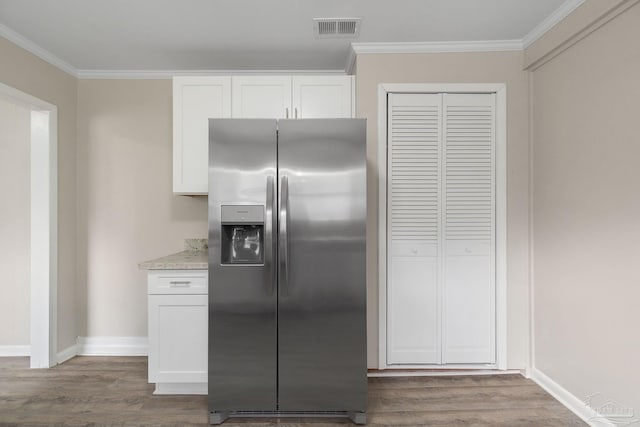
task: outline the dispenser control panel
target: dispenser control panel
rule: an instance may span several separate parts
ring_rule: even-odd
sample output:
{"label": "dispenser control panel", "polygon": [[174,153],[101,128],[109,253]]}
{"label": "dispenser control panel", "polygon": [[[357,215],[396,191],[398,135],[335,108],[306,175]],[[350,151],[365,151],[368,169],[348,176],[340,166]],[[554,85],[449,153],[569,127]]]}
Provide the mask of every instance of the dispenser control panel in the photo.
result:
{"label": "dispenser control panel", "polygon": [[223,205],[221,208],[221,220],[222,224],[244,223],[253,224],[264,224],[264,206],[260,205]]}
{"label": "dispenser control panel", "polygon": [[264,262],[264,206],[260,205],[223,205],[221,208],[221,228],[222,232],[221,241],[221,264],[225,265],[234,264],[246,264],[262,265]]}

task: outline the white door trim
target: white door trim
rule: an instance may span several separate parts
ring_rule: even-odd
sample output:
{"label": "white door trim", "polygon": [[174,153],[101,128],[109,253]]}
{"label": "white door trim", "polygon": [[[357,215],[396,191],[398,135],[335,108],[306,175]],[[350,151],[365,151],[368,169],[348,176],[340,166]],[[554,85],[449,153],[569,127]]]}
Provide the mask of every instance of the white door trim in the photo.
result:
{"label": "white door trim", "polygon": [[[387,295],[387,94],[394,93],[496,93],[496,272],[496,360],[495,369],[506,370],[507,350],[507,262],[506,239],[507,224],[506,220],[507,196],[506,175],[507,171],[506,140],[506,84],[385,84],[378,85],[378,247],[378,269],[379,279],[378,294],[379,304],[378,308],[379,318],[378,332],[379,356],[378,365],[379,369],[390,369],[398,367],[387,365],[387,309],[386,305]],[[417,365],[413,367],[451,369],[449,365]],[[398,368],[412,368],[412,366],[403,365]]]}
{"label": "white door trim", "polygon": [[30,209],[31,213],[30,268],[30,288],[31,300],[30,327],[31,331],[30,354],[30,368],[47,368],[57,364],[56,344],[57,338],[57,190],[57,110],[56,106],[11,87],[0,83],[0,96],[31,109],[30,169],[31,191]]}

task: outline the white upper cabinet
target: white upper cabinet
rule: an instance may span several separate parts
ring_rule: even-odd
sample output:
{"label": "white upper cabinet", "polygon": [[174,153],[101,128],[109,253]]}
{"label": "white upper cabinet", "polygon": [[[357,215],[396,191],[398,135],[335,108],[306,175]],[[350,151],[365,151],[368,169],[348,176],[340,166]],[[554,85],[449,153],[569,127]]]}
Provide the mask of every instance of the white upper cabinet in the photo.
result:
{"label": "white upper cabinet", "polygon": [[208,194],[208,118],[231,118],[231,77],[174,77],[173,82],[173,192],[177,194],[204,195]]}
{"label": "white upper cabinet", "polygon": [[193,195],[208,195],[208,118],[343,118],[354,117],[353,76],[331,76],[237,76],[175,77],[173,81],[173,190],[174,194]]}
{"label": "white upper cabinet", "polygon": [[291,77],[285,76],[243,76],[232,78],[232,114],[234,118],[286,118],[291,117]]}
{"label": "white upper cabinet", "polygon": [[293,118],[349,118],[354,116],[354,104],[352,101],[352,82],[353,78],[349,76],[295,76],[292,80],[292,88],[293,96],[292,100]]}
{"label": "white upper cabinet", "polygon": [[232,117],[239,118],[346,118],[353,117],[352,87],[352,76],[243,76],[232,78]]}

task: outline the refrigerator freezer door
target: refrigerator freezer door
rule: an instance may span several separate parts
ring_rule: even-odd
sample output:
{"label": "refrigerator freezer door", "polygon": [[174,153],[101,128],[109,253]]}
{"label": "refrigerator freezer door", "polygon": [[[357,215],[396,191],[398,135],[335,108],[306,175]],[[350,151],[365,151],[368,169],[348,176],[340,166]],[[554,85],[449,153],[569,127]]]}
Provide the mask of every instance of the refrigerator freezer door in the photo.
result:
{"label": "refrigerator freezer door", "polygon": [[366,192],[365,119],[303,119],[299,120],[280,120],[278,124],[278,151],[280,232],[278,341],[279,411],[364,411],[366,407],[366,309],[365,268]]}
{"label": "refrigerator freezer door", "polygon": [[[210,128],[209,171],[209,393],[209,410],[218,413],[233,411],[274,411],[277,407],[277,350],[276,343],[277,299],[274,284],[275,269],[274,258],[276,214],[275,186],[276,184],[276,120],[253,120],[211,119],[209,123]],[[253,258],[248,259],[249,264],[222,262],[230,257],[222,253],[222,221],[227,228],[235,229],[237,236],[231,236],[231,240],[251,252]],[[263,225],[264,235],[259,238],[243,235],[252,232],[256,235]],[[253,246],[264,245],[263,253],[258,258],[259,248]],[[230,215],[227,211],[232,208],[238,211],[238,215]],[[262,225],[246,225],[247,221]],[[225,218],[221,217],[225,205]]]}

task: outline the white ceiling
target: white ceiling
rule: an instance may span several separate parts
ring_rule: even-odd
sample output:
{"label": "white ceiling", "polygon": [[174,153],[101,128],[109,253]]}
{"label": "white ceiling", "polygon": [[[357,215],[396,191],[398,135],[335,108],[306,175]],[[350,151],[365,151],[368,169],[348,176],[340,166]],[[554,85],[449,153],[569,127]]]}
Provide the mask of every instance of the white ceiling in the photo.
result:
{"label": "white ceiling", "polygon": [[[540,30],[542,26],[581,2],[574,0],[61,0],[52,1],[31,0],[0,0],[0,35],[19,42],[75,70],[344,70],[347,66],[350,43],[412,42],[417,43],[500,41],[506,40],[520,42]],[[362,17],[360,36],[355,39],[317,39],[313,33],[313,17]]]}

